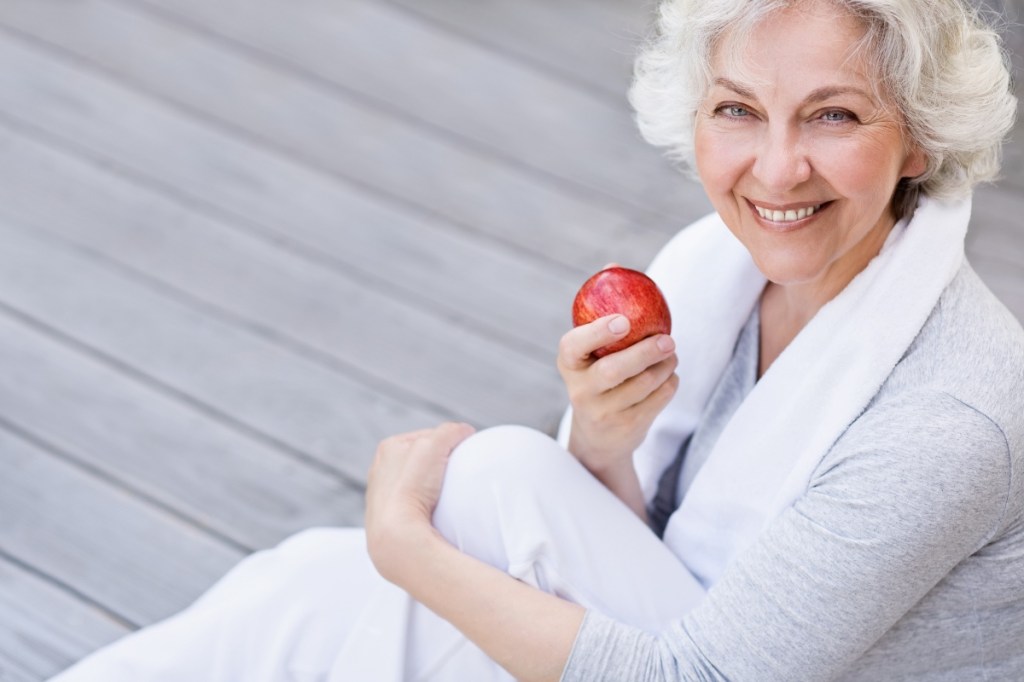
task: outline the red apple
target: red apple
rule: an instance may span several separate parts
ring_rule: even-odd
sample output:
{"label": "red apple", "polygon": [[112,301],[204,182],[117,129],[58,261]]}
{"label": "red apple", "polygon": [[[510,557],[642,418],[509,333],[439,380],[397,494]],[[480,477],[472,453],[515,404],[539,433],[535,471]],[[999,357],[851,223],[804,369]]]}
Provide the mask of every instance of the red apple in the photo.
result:
{"label": "red apple", "polygon": [[625,337],[614,343],[600,348],[592,353],[598,358],[623,349],[649,336],[657,334],[669,334],[671,330],[671,316],[665,299],[657,285],[645,273],[622,267],[611,267],[598,272],[585,282],[577,294],[573,304],[573,325],[578,326],[618,312],[628,318],[630,323],[630,330]]}

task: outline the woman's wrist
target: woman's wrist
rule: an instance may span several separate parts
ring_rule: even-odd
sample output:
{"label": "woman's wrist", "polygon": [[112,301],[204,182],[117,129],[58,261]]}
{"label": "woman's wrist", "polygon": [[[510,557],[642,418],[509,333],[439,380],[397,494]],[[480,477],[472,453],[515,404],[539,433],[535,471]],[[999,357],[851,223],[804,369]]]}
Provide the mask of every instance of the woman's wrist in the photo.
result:
{"label": "woman's wrist", "polygon": [[408,587],[410,569],[422,564],[436,548],[438,544],[446,542],[427,519],[416,517],[393,521],[376,528],[367,528],[367,541],[369,553],[376,568],[382,577],[404,589]]}
{"label": "woman's wrist", "polygon": [[632,455],[607,464],[603,469],[590,469],[592,474],[646,523],[648,519],[646,509],[646,505],[641,486],[632,461]]}
{"label": "woman's wrist", "polygon": [[613,476],[625,466],[632,466],[632,450],[618,447],[609,447],[606,441],[612,439],[590,438],[584,435],[585,430],[574,422],[568,441],[568,450],[596,477],[602,479],[606,476]]}
{"label": "woman's wrist", "polygon": [[570,653],[584,615],[583,607],[563,600],[511,577],[508,573],[460,551],[431,527],[430,535],[415,533],[416,543],[406,547],[411,553],[403,559],[403,566],[392,581],[416,600],[456,627],[493,659],[518,679],[545,681],[559,679]]}

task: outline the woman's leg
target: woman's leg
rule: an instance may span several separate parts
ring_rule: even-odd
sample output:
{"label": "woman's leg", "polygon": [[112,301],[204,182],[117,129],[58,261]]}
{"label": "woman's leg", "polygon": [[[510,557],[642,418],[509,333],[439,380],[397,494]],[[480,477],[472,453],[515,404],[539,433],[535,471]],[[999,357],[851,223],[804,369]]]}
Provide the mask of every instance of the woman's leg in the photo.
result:
{"label": "woman's leg", "polygon": [[321,680],[363,612],[371,595],[393,588],[377,575],[365,552],[365,536],[361,529],[322,528],[305,531],[289,538],[273,549],[257,552],[240,562],[192,605],[176,615],[130,635],[97,652],[54,678],[52,682],[238,682],[307,682]]}
{"label": "woman's leg", "polygon": [[439,531],[460,549],[536,587],[597,610],[626,623],[649,630],[660,630],[671,620],[692,609],[704,595],[696,580],[650,529],[554,440],[535,430],[518,426],[503,426],[482,431],[461,444],[452,455],[434,522]]}
{"label": "woman's leg", "polygon": [[[450,459],[442,492],[433,520],[439,531],[459,549],[543,590],[592,608],[632,625],[656,631],[695,606],[704,594],[697,582],[647,526],[550,437],[525,427],[503,426],[479,432],[458,446]],[[404,680],[417,682],[508,681],[513,679],[448,623],[415,602],[410,609]],[[329,682],[351,679],[352,661],[338,658]]]}
{"label": "woman's leg", "polygon": [[[356,529],[314,529],[291,537],[276,548],[247,557],[187,610],[111,645],[55,678],[52,682],[180,682],[312,682],[372,679],[381,682],[424,680],[434,682],[505,680],[511,679],[455,629],[377,575],[366,553],[364,533]],[[453,454],[434,521],[443,535],[462,550],[526,582],[639,627],[655,630],[695,605],[694,580],[652,532],[552,439],[527,428],[509,426],[485,430],[466,440]]]}

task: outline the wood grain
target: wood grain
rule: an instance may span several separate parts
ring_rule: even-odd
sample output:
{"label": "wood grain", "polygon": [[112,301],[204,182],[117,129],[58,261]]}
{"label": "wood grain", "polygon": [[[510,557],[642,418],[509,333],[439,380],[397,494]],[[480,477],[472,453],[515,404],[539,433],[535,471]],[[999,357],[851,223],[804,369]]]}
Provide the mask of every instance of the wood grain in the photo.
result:
{"label": "wood grain", "polygon": [[[97,70],[138,91],[145,92],[264,149],[273,150],[302,165],[332,174],[371,200],[394,203],[422,217],[424,236],[437,232],[436,223],[444,223],[451,230],[469,232],[585,274],[613,259],[643,265],[664,242],[664,231],[644,229],[628,214],[564,192],[532,174],[445,138],[389,110],[384,110],[270,60],[257,57],[229,42],[213,40],[193,27],[164,20],[135,6],[112,2],[68,4],[31,0],[10,0],[0,5],[0,25],[71,56],[86,70]],[[175,59],[168,59],[149,45],[174,45]],[[692,209],[694,217],[707,207],[699,202]],[[682,214],[676,228],[688,218]]]}
{"label": "wood grain", "polygon": [[444,32],[390,6],[368,0],[304,0],[300,2],[228,0],[212,3],[201,0],[135,0],[138,4],[162,10],[168,16],[204,26],[219,35],[271,55],[386,108],[398,110],[438,132],[559,181],[578,191],[588,190],[592,201],[628,207],[638,215],[654,212],[675,215],[700,193],[681,186],[675,173],[669,173],[660,153],[641,144],[627,107],[583,88],[574,88],[536,68],[506,58],[481,45]]}
{"label": "wood grain", "polygon": [[[503,346],[457,319],[446,318],[375,288],[359,277],[312,261],[276,243],[230,227],[165,195],[107,172],[95,162],[67,155],[42,142],[3,129],[0,121],[0,173],[0,210],[27,226],[37,226],[100,253],[138,275],[157,282],[194,305],[256,331],[320,363],[337,368],[403,400],[481,424],[510,421],[532,424],[542,423],[564,398],[553,364]],[[60,183],[62,200],[52,202],[49,182]],[[509,366],[515,366],[515,378],[509,381]],[[495,392],[492,387],[501,385],[504,393]]]}
{"label": "wood grain", "polygon": [[[378,439],[447,419],[553,427],[566,399],[552,359],[576,285],[609,260],[641,268],[672,233],[710,209],[703,192],[639,139],[626,99],[632,48],[651,21],[652,0],[3,0],[0,8],[0,468],[0,681],[37,682],[125,632],[183,608],[242,557],[308,526],[360,523],[364,475]],[[967,246],[969,261],[1018,319],[1024,319],[1024,135],[1018,130],[1005,148],[1004,178],[977,191]],[[1024,47],[1018,6],[1010,0],[979,0],[1003,13],[1007,46]]]}
{"label": "wood grain", "polygon": [[[0,680],[7,682],[32,682],[50,677],[85,655],[131,630],[90,603],[69,593],[62,586],[42,577],[19,562],[0,556]],[[13,486],[9,481],[0,482],[0,489],[5,493]]]}
{"label": "wood grain", "polygon": [[[355,482],[363,483],[377,442],[390,434],[427,427],[443,420],[443,414],[413,407],[366,387],[338,371],[291,352],[260,335],[191,306],[141,278],[110,268],[107,262],[85,250],[35,229],[22,228],[0,221],[0,304],[55,331],[172,395],[299,458],[313,460]],[[83,286],[68,287],[69,276]]]}

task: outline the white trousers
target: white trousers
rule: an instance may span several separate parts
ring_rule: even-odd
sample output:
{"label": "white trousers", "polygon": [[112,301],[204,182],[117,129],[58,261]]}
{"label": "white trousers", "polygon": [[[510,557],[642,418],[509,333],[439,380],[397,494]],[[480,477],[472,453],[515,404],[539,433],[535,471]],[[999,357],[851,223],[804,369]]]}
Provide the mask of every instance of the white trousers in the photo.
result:
{"label": "white trousers", "polygon": [[[457,630],[378,575],[368,558],[362,529],[320,528],[300,532],[274,548],[249,555],[188,608],[168,619],[132,634],[89,656],[50,682],[398,682],[415,679],[436,682],[503,680],[512,679]],[[690,590],[680,588],[694,580],[678,560],[645,525],[551,438],[525,427],[506,426],[480,431],[461,444],[452,455],[433,523],[456,547],[532,585],[641,628],[656,632],[694,606]]]}

